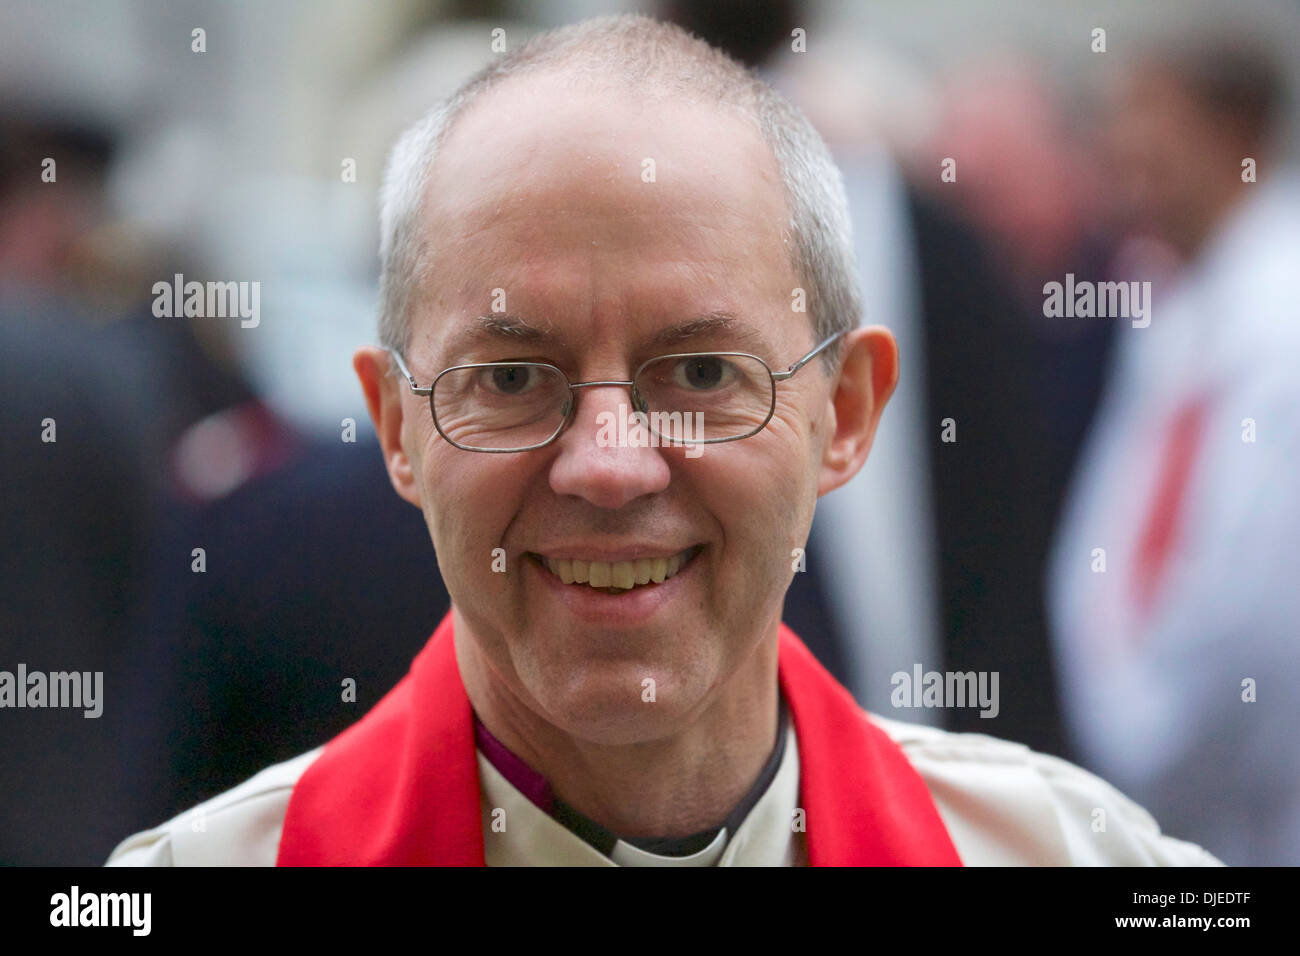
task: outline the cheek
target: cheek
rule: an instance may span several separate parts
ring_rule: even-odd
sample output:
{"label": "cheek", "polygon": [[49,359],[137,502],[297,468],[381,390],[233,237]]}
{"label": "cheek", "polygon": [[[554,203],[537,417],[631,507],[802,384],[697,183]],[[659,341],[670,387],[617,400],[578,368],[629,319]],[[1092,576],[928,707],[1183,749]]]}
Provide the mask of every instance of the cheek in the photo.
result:
{"label": "cheek", "polygon": [[788,484],[783,490],[785,497],[784,502],[787,510],[801,503],[800,492],[807,492],[807,508],[810,509],[816,496],[815,491],[823,438],[820,432],[821,416],[808,412],[819,399],[824,405],[827,400],[817,393],[799,396],[799,401],[778,402],[772,418],[763,432],[754,438],[765,438],[769,444],[763,451],[773,462],[779,463],[780,479]]}
{"label": "cheek", "polygon": [[779,406],[764,432],[754,438],[766,438],[765,446],[755,450],[763,455],[766,463],[754,470],[766,476],[767,491],[763,506],[763,519],[771,530],[774,546],[783,549],[784,566],[789,567],[790,550],[805,545],[817,495],[820,452],[820,441],[813,428],[809,417],[799,412],[794,406]]}
{"label": "cheek", "polygon": [[[725,534],[728,568],[756,567],[771,562],[775,569],[788,568],[790,549],[803,546],[816,496],[817,471],[813,463],[812,440],[802,419],[789,410],[782,416],[781,408],[760,434],[715,450],[706,450],[702,458],[712,470],[709,477],[711,508]],[[761,554],[764,559],[756,564],[754,558]]]}
{"label": "cheek", "polygon": [[[433,447],[425,447],[420,477],[426,518],[444,576],[453,582],[468,569],[489,569],[493,558],[492,550],[500,546],[506,528],[517,510],[522,486],[518,471],[510,468],[500,460],[506,456],[481,455],[458,450],[437,441]],[[495,574],[490,580],[501,580]]]}
{"label": "cheek", "polygon": [[[806,526],[801,500],[815,496],[815,487],[808,489],[799,465],[787,454],[789,446],[770,441],[765,449],[760,435],[735,443],[737,454],[717,466],[708,506],[720,524],[723,536],[709,593],[703,597],[732,646],[729,653],[742,654],[753,648],[741,636],[750,633],[747,625],[775,614],[793,576],[792,550],[805,545]],[[752,446],[740,452],[740,445]]]}

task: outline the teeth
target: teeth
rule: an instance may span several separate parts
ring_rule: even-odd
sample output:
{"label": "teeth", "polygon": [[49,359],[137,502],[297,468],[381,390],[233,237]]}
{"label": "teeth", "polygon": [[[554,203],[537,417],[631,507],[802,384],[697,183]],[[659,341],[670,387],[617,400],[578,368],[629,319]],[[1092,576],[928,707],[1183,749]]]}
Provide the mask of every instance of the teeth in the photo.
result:
{"label": "teeth", "polygon": [[652,582],[661,583],[675,575],[687,561],[689,552],[682,552],[667,558],[644,558],[631,561],[607,562],[544,558],[545,566],[567,584],[587,584],[592,587],[614,591],[625,590]]}
{"label": "teeth", "polygon": [[617,562],[611,566],[610,582],[612,586],[624,589],[628,589],[634,586],[635,576],[635,566],[633,562]]}

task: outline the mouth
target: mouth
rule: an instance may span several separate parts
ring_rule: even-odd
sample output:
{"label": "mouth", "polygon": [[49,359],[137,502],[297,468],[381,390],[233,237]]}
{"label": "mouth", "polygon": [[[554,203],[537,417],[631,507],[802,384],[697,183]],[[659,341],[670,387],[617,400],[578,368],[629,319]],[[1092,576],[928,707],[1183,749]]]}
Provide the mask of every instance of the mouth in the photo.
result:
{"label": "mouth", "polygon": [[541,568],[567,585],[577,588],[588,588],[614,595],[624,594],[636,590],[653,589],[683,571],[701,551],[702,545],[695,545],[671,556],[609,562],[574,558],[554,558],[531,552],[526,555]]}

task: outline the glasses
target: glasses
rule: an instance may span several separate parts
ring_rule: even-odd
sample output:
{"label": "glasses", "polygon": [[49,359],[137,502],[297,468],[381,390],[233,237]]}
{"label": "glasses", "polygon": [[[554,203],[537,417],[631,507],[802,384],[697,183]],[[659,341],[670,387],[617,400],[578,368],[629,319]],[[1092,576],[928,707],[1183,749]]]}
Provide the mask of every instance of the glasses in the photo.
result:
{"label": "glasses", "polygon": [[601,386],[627,387],[631,393],[634,422],[664,443],[690,445],[719,443],[743,439],[762,431],[775,412],[776,384],[788,379],[845,333],[831,336],[783,371],[774,372],[759,356],[740,352],[703,352],[670,354],[648,359],[637,368],[630,381],[571,382],[559,368],[547,363],[510,361],[458,365],[443,370],[428,387],[419,387],[398,351],[389,350],[414,395],[428,396],[434,424],[440,435],[456,448],[473,452],[510,453],[539,449],[556,440],[574,416],[577,389]]}

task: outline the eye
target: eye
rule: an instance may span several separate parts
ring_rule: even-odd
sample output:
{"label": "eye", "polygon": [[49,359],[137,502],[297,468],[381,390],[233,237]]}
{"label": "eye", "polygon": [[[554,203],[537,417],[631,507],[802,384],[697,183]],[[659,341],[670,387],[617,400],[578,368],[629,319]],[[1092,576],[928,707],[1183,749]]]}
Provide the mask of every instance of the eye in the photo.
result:
{"label": "eye", "polygon": [[524,394],[536,387],[540,380],[540,369],[525,365],[497,366],[482,370],[485,374],[483,381],[485,386],[489,391],[501,396],[515,396]]}
{"label": "eye", "polygon": [[730,384],[736,378],[736,368],[732,363],[719,356],[712,355],[686,357],[677,361],[672,372],[673,384],[694,391],[707,391],[720,389]]}

